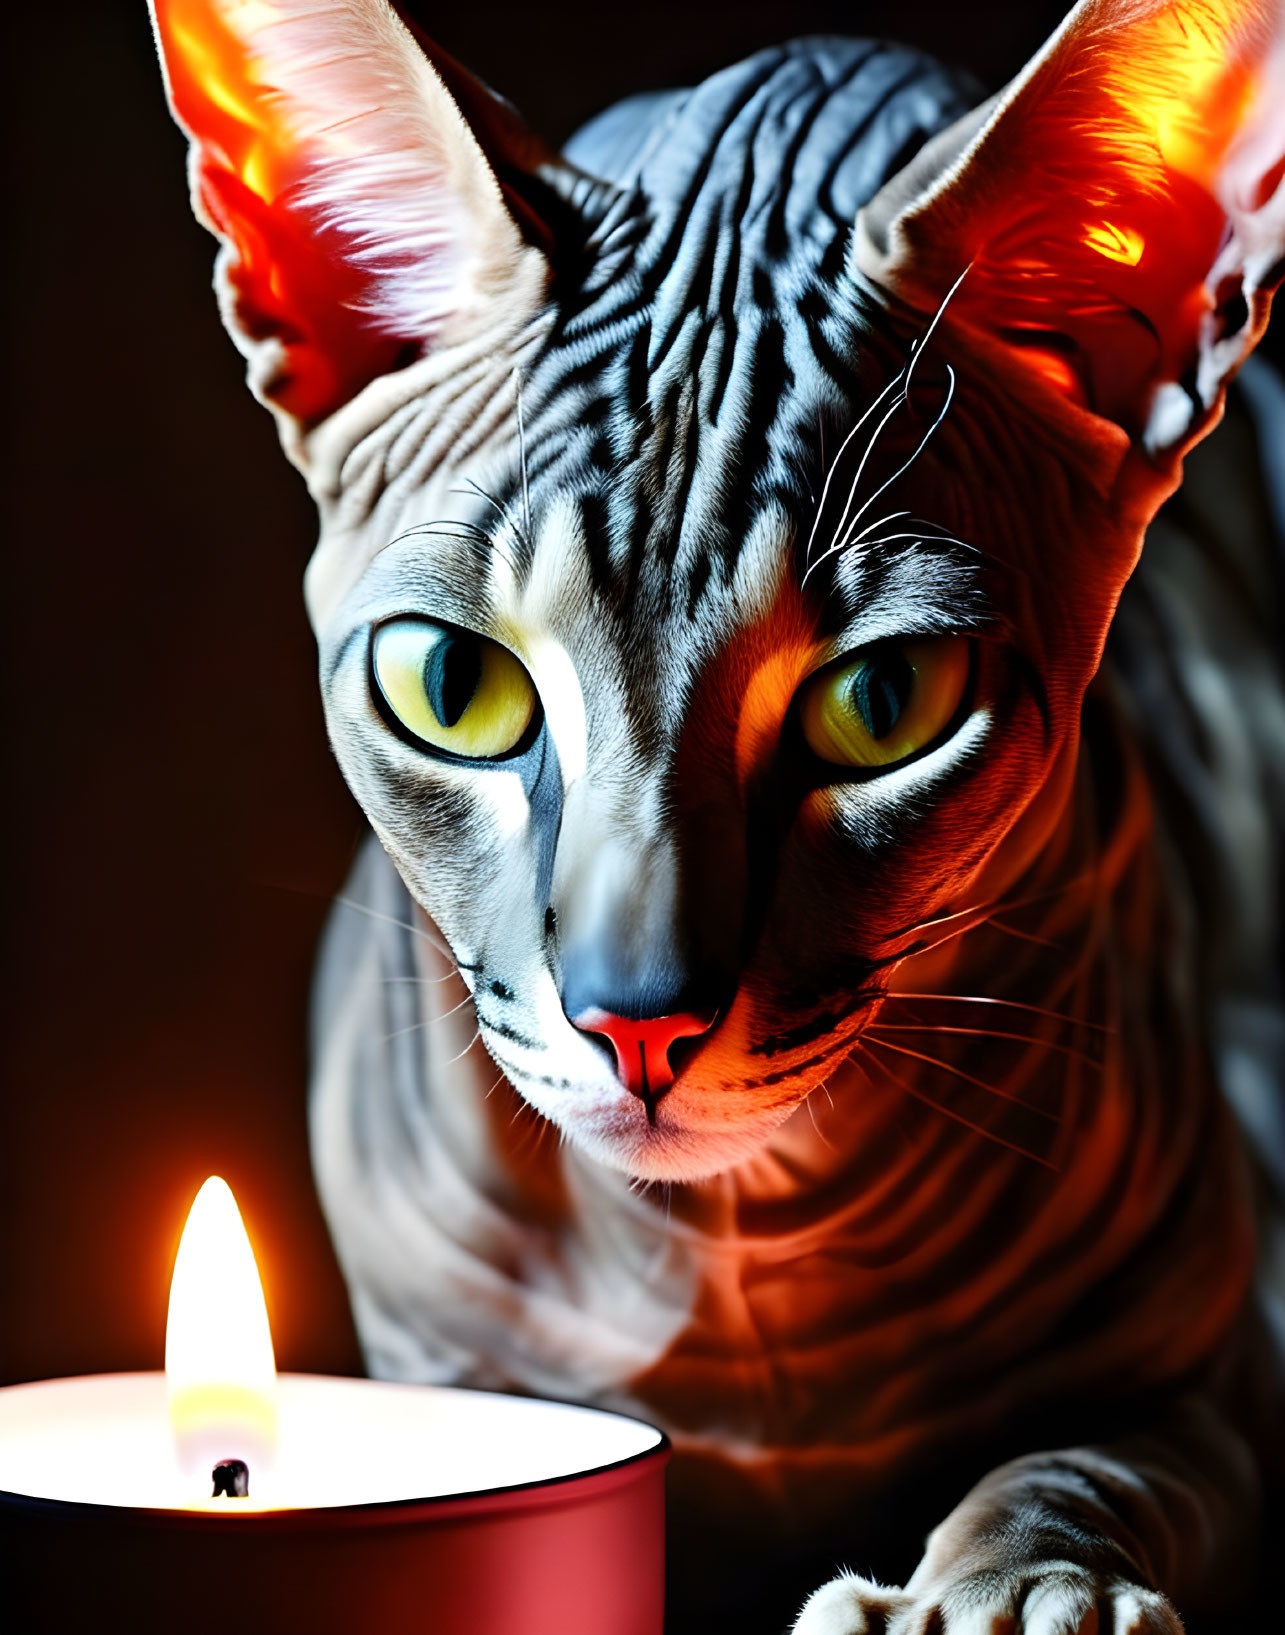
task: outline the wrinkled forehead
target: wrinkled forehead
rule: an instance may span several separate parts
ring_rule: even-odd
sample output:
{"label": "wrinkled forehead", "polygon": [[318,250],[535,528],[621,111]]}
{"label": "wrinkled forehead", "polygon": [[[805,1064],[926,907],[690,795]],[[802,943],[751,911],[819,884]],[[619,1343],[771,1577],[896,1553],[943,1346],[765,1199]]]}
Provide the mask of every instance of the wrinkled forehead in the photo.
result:
{"label": "wrinkled forehead", "polygon": [[[405,527],[457,517],[496,533],[503,509],[527,504],[536,520],[571,494],[578,498],[596,593],[623,585],[631,602],[643,580],[656,580],[660,602],[683,603],[731,589],[742,553],[753,540],[756,572],[778,513],[798,527],[815,499],[827,421],[838,435],[889,362],[862,367],[872,316],[846,271],[854,213],[910,148],[964,105],[959,87],[936,66],[897,48],[845,40],[787,45],[720,73],[694,90],[615,109],[572,140],[567,156],[609,184],[610,196],[573,271],[565,266],[535,345],[510,358],[494,358],[491,399],[457,449],[436,430],[454,418],[450,361],[426,365],[430,381],[418,406],[409,390],[421,368],[379,382],[365,394],[369,422],[386,412],[388,425],[367,439],[396,479],[376,503],[323,505],[323,547],[310,573],[310,604],[321,619],[376,554]],[[440,444],[438,463],[412,483],[397,469],[405,451]],[[338,488],[369,490],[371,461],[334,461]],[[476,482],[490,496],[490,515],[480,515],[457,491]],[[665,610],[652,597],[637,604],[649,617]],[[356,529],[342,518],[362,511]]]}

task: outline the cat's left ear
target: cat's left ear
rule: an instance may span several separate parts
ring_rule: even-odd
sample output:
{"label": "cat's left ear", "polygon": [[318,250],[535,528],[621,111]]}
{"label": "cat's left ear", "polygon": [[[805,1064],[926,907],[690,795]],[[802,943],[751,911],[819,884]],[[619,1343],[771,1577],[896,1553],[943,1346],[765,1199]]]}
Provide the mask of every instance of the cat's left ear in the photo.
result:
{"label": "cat's left ear", "polygon": [[550,272],[544,228],[517,184],[533,174],[545,155],[511,110],[403,24],[386,0],[150,0],[171,109],[191,141],[190,170],[194,209],[222,243],[216,279],[224,323],[247,360],[250,387],[275,413],[288,454],[305,466],[305,435],[375,379],[444,346],[499,347],[543,309]]}
{"label": "cat's left ear", "polygon": [[853,251],[856,270],[914,308],[932,314],[960,279],[942,322],[971,331],[1002,363],[1122,427],[1157,466],[1167,467],[1216,420],[1227,382],[1266,328],[1272,292],[1285,270],[1285,0],[1082,0],[1039,55],[1006,90],[929,143],[858,215]]}

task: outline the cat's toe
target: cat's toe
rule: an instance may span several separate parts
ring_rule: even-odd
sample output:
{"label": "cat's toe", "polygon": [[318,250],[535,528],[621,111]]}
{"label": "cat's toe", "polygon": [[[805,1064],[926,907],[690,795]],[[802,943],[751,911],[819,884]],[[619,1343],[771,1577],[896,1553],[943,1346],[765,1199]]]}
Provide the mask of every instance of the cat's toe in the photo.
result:
{"label": "cat's toe", "polygon": [[804,1606],[790,1635],[886,1635],[893,1615],[911,1605],[911,1597],[900,1589],[884,1587],[845,1571],[812,1594]]}
{"label": "cat's toe", "polygon": [[1070,1572],[1063,1574],[1050,1574],[1029,1591],[1022,1607],[1021,1628],[1025,1635],[1113,1635],[1110,1622],[1103,1629],[1095,1583],[1088,1575],[1080,1572]]}
{"label": "cat's toe", "polygon": [[[1167,1599],[1155,1592],[1130,1585],[1116,1586],[1109,1596],[1111,1615],[1109,1635],[1183,1635],[1182,1621]],[[1104,1627],[1101,1635],[1108,1635],[1108,1627]]]}
{"label": "cat's toe", "polygon": [[929,1593],[915,1596],[911,1604],[895,1609],[889,1619],[887,1635],[1183,1635],[1183,1625],[1167,1600],[1157,1593],[1122,1581],[1107,1581],[1093,1573],[1065,1562],[1024,1571],[994,1571],[970,1576]]}

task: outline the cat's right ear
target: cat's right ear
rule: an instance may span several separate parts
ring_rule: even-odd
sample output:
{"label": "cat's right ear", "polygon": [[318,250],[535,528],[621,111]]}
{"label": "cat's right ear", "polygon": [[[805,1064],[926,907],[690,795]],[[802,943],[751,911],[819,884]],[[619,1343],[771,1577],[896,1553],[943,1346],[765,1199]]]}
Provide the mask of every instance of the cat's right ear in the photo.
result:
{"label": "cat's right ear", "polygon": [[533,168],[542,155],[508,109],[446,59],[441,73],[384,0],[150,0],[171,112],[190,140],[190,175],[195,213],[220,239],[217,284],[224,321],[246,359],[251,389],[276,413],[287,453],[306,465],[304,433],[349,401],[369,382],[442,346],[495,347],[524,329],[543,307],[550,275],[538,221],[499,180],[495,169]]}
{"label": "cat's right ear", "polygon": [[926,319],[941,308],[944,332],[964,331],[1004,375],[1083,407],[1106,429],[1118,427],[1166,478],[1154,485],[1155,504],[1171,486],[1177,459],[1218,418],[1227,381],[1265,330],[1273,291],[1285,272],[1285,0],[1080,0],[1045,47],[1006,90],[930,141],[858,214],[853,262],[860,273]]}

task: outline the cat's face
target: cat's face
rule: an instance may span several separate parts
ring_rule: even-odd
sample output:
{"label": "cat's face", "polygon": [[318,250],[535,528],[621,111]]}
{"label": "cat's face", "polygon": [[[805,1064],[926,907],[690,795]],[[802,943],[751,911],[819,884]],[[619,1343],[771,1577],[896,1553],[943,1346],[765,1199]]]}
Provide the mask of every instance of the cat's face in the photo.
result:
{"label": "cat's face", "polygon": [[[587,310],[602,331],[643,279],[622,267],[596,301],[567,297],[524,360],[520,449],[514,381],[499,374],[496,433],[468,459],[431,466],[410,456],[441,414],[430,383],[367,437],[351,482],[378,460],[384,477],[360,542],[323,543],[312,583],[329,732],[346,777],[399,869],[465,972],[485,1046],[529,1102],[593,1155],[642,1177],[706,1175],[748,1154],[846,1056],[902,956],[965,924],[931,922],[993,898],[1019,872],[1052,808],[1036,799],[1074,747],[1076,708],[1089,668],[1078,611],[1064,632],[1033,588],[1059,559],[1073,575],[1084,516],[1069,521],[1047,502],[1048,472],[1073,456],[1006,431],[1021,407],[983,374],[953,388],[943,357],[924,353],[906,394],[898,344],[874,337],[877,308],[849,278],[808,280],[838,350],[823,373],[797,310],[757,285],[753,305],[666,338],[655,317],[670,292],[662,276],[645,327],[593,357],[562,339]],[[575,1023],[592,1008],[635,1018],[694,1012],[715,1024],[670,1051],[674,1081],[651,1107],[623,1080],[607,1039]],[[756,385],[769,352],[814,358],[812,378]],[[791,280],[823,247],[797,245]],[[1096,550],[1128,549],[1106,533],[1099,514]],[[638,366],[642,346],[664,355],[654,371]],[[855,543],[836,550],[846,509]],[[355,508],[340,486],[333,515]]]}
{"label": "cat's face", "polygon": [[[1078,240],[1067,279],[1107,272],[1105,339],[1081,315],[1051,324],[997,322],[993,295],[1012,271],[987,272],[985,248],[912,251],[938,176],[974,138],[967,126],[917,186],[893,182],[864,214],[852,255],[848,224],[881,177],[844,158],[843,134],[884,89],[861,82],[867,48],[830,46],[775,53],[718,78],[667,115],[638,163],[614,163],[615,189],[524,160],[503,111],[486,114],[506,197],[444,92],[378,6],[350,11],[424,100],[413,129],[385,133],[372,153],[307,155],[330,128],[334,85],[316,89],[318,27],[302,12],[260,47],[247,25],[233,103],[301,72],[303,109],[285,139],[264,112],[240,163],[224,99],[204,112],[202,69],[168,41],[172,98],[189,128],[220,126],[195,161],[201,207],[225,237],[225,310],[319,502],[323,534],[308,580],[330,736],[346,777],[415,897],[447,942],[471,989],[482,1039],[517,1089],[573,1141],[607,1163],[648,1179],[705,1176],[751,1153],[851,1049],[900,962],[967,924],[1019,878],[1055,820],[1074,766],[1078,710],[1146,520],[1174,476],[1173,452],[1216,398],[1222,375],[1176,415],[1116,288],[1124,261]],[[318,271],[271,212],[273,166],[284,198],[320,236],[351,234],[338,304],[317,303]],[[424,176],[389,178],[384,149],[425,137],[441,182],[425,220],[406,225]],[[395,234],[381,246],[367,194],[398,185]],[[380,329],[365,276],[405,329],[433,330],[431,348]],[[952,92],[918,63],[926,107],[947,108]],[[597,138],[603,159],[628,143],[619,124]],[[483,92],[450,84],[475,120]],[[1191,251],[1200,274],[1213,256],[1203,234]],[[1027,87],[1006,116],[1031,124]],[[1156,293],[1161,318],[1185,294]]]}

